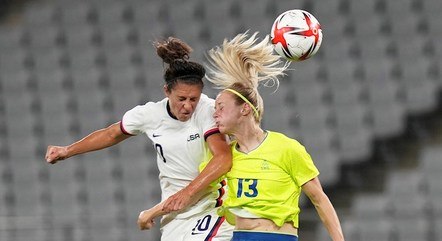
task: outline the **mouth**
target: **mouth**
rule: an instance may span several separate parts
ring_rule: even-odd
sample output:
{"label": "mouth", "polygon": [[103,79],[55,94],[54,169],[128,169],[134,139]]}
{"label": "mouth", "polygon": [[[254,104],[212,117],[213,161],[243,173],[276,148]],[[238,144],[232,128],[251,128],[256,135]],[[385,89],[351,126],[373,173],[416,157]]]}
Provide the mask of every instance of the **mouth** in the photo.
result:
{"label": "mouth", "polygon": [[178,119],[182,121],[186,121],[190,119],[192,115],[192,113],[187,112],[185,113],[181,113],[180,112],[179,117]]}

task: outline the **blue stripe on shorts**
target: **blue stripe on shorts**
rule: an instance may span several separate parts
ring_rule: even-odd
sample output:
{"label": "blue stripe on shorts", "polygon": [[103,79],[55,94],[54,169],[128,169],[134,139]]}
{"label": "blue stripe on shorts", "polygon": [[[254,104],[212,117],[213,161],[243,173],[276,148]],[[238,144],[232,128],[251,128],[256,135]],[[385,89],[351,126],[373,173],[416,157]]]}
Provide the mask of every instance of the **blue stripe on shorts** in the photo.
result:
{"label": "blue stripe on shorts", "polygon": [[276,233],[266,232],[244,231],[234,231],[232,241],[298,241],[298,237],[296,235],[290,234]]}

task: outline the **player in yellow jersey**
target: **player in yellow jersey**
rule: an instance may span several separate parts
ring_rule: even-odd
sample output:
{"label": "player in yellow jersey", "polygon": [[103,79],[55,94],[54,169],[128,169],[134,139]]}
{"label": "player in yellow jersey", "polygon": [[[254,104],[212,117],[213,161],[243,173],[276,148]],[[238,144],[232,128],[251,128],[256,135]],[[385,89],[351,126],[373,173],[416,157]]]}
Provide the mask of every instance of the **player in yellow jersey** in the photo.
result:
{"label": "player in yellow jersey", "polygon": [[264,130],[260,126],[263,113],[263,101],[258,91],[258,84],[262,81],[271,81],[275,84],[279,84],[277,77],[284,74],[287,67],[279,60],[279,56],[273,54],[273,48],[269,41],[268,36],[261,41],[257,41],[256,33],[249,37],[245,34],[240,34],[230,41],[225,40],[221,47],[214,48],[209,53],[210,63],[208,79],[217,86],[223,89],[216,98],[214,118],[221,133],[229,135],[233,140],[231,144],[233,159],[233,166],[227,174],[228,195],[219,213],[236,226],[232,241],[274,241],[297,241],[299,208],[298,202],[301,192],[305,193],[314,205],[332,240],[337,241],[344,240],[340,222],[333,206],[323,190],[318,177],[319,173],[306,149],[298,142],[280,133]]}

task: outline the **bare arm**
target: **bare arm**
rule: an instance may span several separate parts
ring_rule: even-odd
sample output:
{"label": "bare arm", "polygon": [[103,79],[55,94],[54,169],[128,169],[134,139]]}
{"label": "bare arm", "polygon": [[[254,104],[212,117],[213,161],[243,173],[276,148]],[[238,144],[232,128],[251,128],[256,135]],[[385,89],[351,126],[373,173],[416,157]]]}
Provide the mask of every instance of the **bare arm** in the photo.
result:
{"label": "bare arm", "polygon": [[232,156],[230,148],[225,139],[224,135],[219,133],[211,135],[206,139],[210,150],[212,152],[213,156],[209,163],[197,177],[186,187],[170,197],[164,202],[163,210],[167,212],[176,211],[180,210],[198,201],[205,193],[205,191],[210,184],[225,174],[231,169],[232,163]]}
{"label": "bare arm", "polygon": [[137,223],[138,223],[138,225],[141,230],[148,230],[153,227],[154,223],[155,225],[154,219],[157,217],[167,214],[163,209],[163,205],[164,201],[147,210],[141,211],[139,215]]}
{"label": "bare arm", "polygon": [[121,131],[119,122],[113,124],[106,128],[95,131],[88,135],[82,139],[68,146],[48,146],[47,151],[45,157],[47,162],[53,164],[61,160],[80,154],[84,153],[98,150],[112,146],[126,139],[131,136],[125,134]]}
{"label": "bare arm", "polygon": [[328,197],[324,192],[320,183],[319,179],[316,177],[308,182],[302,186],[302,190],[309,198],[315,207],[321,220],[328,231],[329,234],[333,241],[343,241],[344,238],[341,226],[336,212],[333,206]]}

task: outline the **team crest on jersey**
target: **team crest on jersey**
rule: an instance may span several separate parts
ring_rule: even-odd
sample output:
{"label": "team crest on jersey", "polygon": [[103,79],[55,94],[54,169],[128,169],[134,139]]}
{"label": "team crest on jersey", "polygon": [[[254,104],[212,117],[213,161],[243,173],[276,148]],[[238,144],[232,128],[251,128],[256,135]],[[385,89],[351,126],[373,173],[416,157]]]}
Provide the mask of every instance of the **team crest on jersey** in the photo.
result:
{"label": "team crest on jersey", "polygon": [[193,134],[188,137],[187,141],[189,142],[197,139],[201,137],[200,136],[197,132],[196,134]]}
{"label": "team crest on jersey", "polygon": [[270,169],[270,165],[267,160],[264,160],[262,161],[261,170],[269,170]]}

